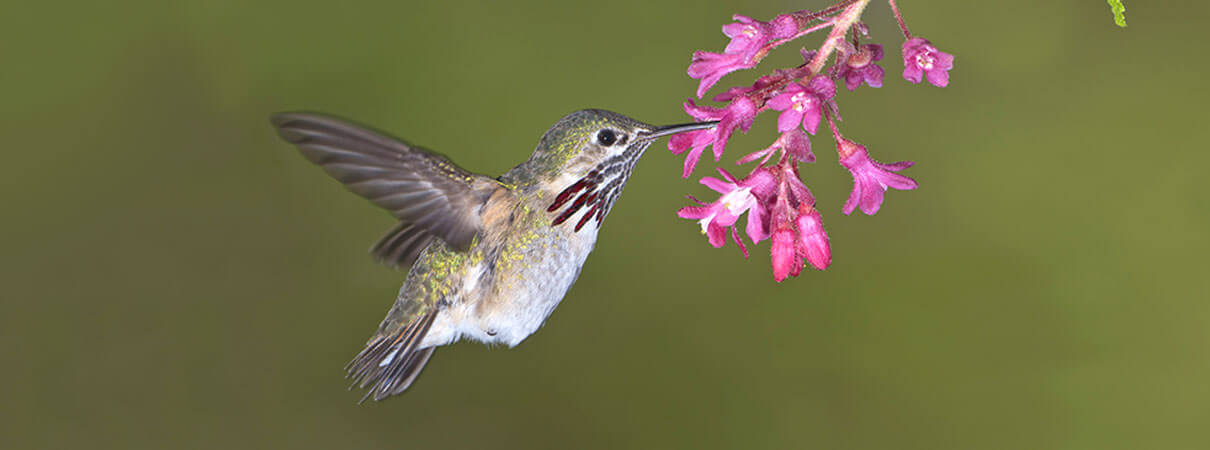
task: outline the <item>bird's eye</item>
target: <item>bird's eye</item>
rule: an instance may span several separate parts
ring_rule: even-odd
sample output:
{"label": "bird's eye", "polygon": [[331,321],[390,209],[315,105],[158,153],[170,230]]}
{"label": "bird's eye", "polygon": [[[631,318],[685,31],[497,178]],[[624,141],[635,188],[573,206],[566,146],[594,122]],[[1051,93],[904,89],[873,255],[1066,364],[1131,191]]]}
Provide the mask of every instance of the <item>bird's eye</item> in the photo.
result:
{"label": "bird's eye", "polygon": [[597,136],[598,142],[602,145],[607,146],[611,146],[616,142],[617,138],[616,133],[612,130],[608,129],[604,129],[599,132]]}

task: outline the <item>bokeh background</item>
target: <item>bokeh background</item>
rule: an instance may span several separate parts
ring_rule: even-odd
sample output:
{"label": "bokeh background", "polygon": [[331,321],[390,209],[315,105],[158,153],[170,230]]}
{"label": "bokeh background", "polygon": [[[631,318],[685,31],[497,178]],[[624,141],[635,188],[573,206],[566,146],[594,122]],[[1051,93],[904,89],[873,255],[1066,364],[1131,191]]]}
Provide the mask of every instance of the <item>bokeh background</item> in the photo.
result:
{"label": "bokeh background", "polygon": [[[1128,2],[1129,29],[1115,28],[1105,1],[903,2],[910,28],[958,57],[950,88],[911,85],[899,78],[898,35],[884,3],[874,2],[866,16],[874,37],[888,47],[886,87],[841,94],[845,131],[885,161],[913,159],[918,192],[892,192],[876,217],[839,213],[851,184],[826,139],[816,140],[820,161],[802,170],[823,211],[836,258],[831,268],[777,284],[771,278],[766,241],[745,261],[733,245],[716,250],[675,210],[706,188],[680,177],[680,159],[659,148],[649,152],[610,218],[579,281],[545,327],[515,350],[464,343],[439,351],[410,393],[381,404],[358,406],[340,370],[376,327],[405,275],[374,264],[365,251],[393,220],[326,177],[275,136],[266,119],[274,111],[307,109],[347,116],[441,151],[471,170],[497,175],[527,157],[543,131],[565,113],[588,107],[612,109],[655,124],[685,121],[679,105],[697,85],[684,74],[690,51],[724,46],[719,28],[735,12],[763,19],[823,2],[353,2],[10,2],[0,20],[0,134],[3,138],[3,189],[0,448],[555,448],[1210,449],[1210,263],[1210,198],[1204,190],[1210,69],[1202,24],[1210,9],[1202,2]],[[724,164],[774,139],[774,114],[732,143]],[[767,60],[761,72],[796,62],[791,47]],[[724,79],[721,87],[754,80],[755,72]]]}

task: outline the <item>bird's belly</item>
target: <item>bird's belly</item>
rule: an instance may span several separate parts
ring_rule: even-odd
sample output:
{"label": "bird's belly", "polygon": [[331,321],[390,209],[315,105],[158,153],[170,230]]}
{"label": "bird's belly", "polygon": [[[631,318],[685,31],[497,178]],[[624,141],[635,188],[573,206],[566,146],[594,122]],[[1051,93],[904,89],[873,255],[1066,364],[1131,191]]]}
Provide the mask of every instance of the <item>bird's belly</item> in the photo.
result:
{"label": "bird's belly", "polygon": [[[490,344],[517,345],[542,326],[576,280],[587,257],[595,244],[597,229],[593,226],[586,226],[577,233],[567,234],[557,229],[547,229],[521,246],[505,250],[490,268],[484,264],[467,272],[472,275],[489,271],[489,283],[478,282],[464,290],[464,297],[452,303],[438,316],[422,346],[443,345],[465,338]],[[480,279],[471,275],[467,280]]]}

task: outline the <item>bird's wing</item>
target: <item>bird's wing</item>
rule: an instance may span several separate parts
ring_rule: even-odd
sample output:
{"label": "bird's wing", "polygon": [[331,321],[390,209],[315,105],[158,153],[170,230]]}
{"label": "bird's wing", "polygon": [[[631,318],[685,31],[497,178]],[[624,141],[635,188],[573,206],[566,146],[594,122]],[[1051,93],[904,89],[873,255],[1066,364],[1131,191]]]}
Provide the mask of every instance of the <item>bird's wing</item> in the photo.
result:
{"label": "bird's wing", "polygon": [[375,131],[332,117],[309,113],[283,113],[272,116],[272,123],[284,139],[297,146],[305,157],[322,168],[353,192],[390,211],[401,223],[376,244],[373,251],[380,260],[391,265],[409,267],[421,251],[437,236],[453,248],[465,251],[482,228],[479,210],[497,185],[496,180],[469,172],[457,166],[443,156],[408,144]]}
{"label": "bird's wing", "polygon": [[370,252],[378,262],[399,269],[407,270],[412,266],[422,250],[428,246],[435,237],[423,227],[407,222],[400,222],[374,244]]}

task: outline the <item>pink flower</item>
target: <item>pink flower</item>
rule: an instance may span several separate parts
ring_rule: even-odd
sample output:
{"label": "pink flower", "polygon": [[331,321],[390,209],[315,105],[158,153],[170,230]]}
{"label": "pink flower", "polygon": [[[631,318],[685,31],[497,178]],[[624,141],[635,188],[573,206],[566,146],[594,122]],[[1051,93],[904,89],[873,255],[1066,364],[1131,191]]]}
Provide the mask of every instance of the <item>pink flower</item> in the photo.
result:
{"label": "pink flower", "polygon": [[779,16],[768,22],[773,39],[783,39],[792,37],[799,32],[799,25],[797,20],[790,14],[784,14]]}
{"label": "pink flower", "polygon": [[905,161],[888,164],[880,163],[871,159],[865,147],[843,138],[838,146],[839,162],[851,172],[854,180],[854,185],[850,195],[843,207],[843,211],[847,216],[860,204],[861,210],[868,215],[873,215],[878,211],[888,187],[901,190],[912,190],[917,188],[917,183],[911,178],[895,173],[913,165],[913,161]]}
{"label": "pink flower", "polygon": [[756,243],[766,238],[764,223],[768,213],[759,198],[767,197],[775,182],[774,177],[767,169],[759,169],[741,181],[737,181],[732,175],[720,168],[719,172],[723,176],[723,180],[705,176],[700,183],[723,195],[716,201],[709,204],[698,202],[700,206],[687,206],[678,211],[678,217],[698,220],[711,245],[720,249],[725,243],[725,228],[731,228],[732,238],[747,258],[747,249],[738,236],[735,225],[741,215],[748,211],[747,225],[745,230],[751,242]]}
{"label": "pink flower", "polygon": [[763,158],[760,164],[764,165],[776,150],[782,150],[800,162],[815,162],[816,159],[811,150],[811,145],[807,135],[798,127],[784,133],[770,146],[764,149],[748,154],[738,161],[737,164],[742,164],[754,161],[759,158]]}
{"label": "pink flower", "polygon": [[831,257],[829,240],[823,228],[820,213],[812,207],[803,204],[794,222],[779,222],[772,233],[771,254],[771,263],[775,280],[780,282],[789,277],[801,274],[804,259],[818,270],[824,270],[830,265]]}
{"label": "pink flower", "polygon": [[701,79],[696,93],[699,98],[724,76],[734,71],[755,67],[756,63],[746,61],[742,55],[726,53],[722,54],[698,51],[694,53],[692,61],[688,68],[688,73],[691,78]]}
{"label": "pink flower", "polygon": [[904,61],[903,77],[913,83],[920,83],[924,75],[930,83],[938,87],[943,87],[947,86],[949,79],[948,71],[953,68],[953,55],[940,51],[927,40],[922,38],[912,38],[904,43],[902,50]]}
{"label": "pink flower", "polygon": [[884,69],[874,63],[884,58],[883,50],[881,45],[875,44],[866,44],[858,47],[855,52],[848,56],[844,64],[837,66],[840,68],[838,76],[844,77],[846,87],[852,92],[863,83],[875,88],[881,87],[884,75]]}
{"label": "pink flower", "polygon": [[822,114],[821,106],[826,102],[830,102],[835,95],[835,86],[830,78],[823,76],[816,76],[809,81],[807,87],[797,83],[791,83],[786,86],[781,93],[769,100],[767,104],[774,110],[783,111],[778,118],[778,131],[785,132],[801,126],[811,134],[816,134]]}
{"label": "pink flower", "polygon": [[796,252],[794,234],[793,230],[787,227],[780,227],[772,233],[771,248],[771,261],[774,278],[778,283],[790,276],[797,276],[801,272],[802,264],[801,258],[797,257]]}
{"label": "pink flower", "polygon": [[757,109],[754,103],[746,97],[741,96],[734,99],[723,109],[704,106],[698,106],[691,100],[687,100],[684,106],[685,111],[697,121],[719,120],[719,124],[713,128],[677,134],[669,138],[669,148],[675,155],[690,150],[684,162],[683,177],[688,179],[706,146],[713,145],[715,160],[719,160],[731,135],[738,128],[745,132],[749,130],[757,113]]}
{"label": "pink flower", "polygon": [[805,207],[806,211],[801,211],[796,222],[799,233],[799,240],[797,244],[798,253],[804,257],[810,264],[818,270],[824,270],[830,265],[831,259],[829,240],[823,227],[820,213],[812,207]]}
{"label": "pink flower", "polygon": [[764,51],[771,40],[787,38],[795,34],[798,30],[796,21],[790,15],[782,15],[769,22],[763,22],[741,15],[734,15],[733,18],[736,22],[722,26],[724,34],[732,39],[725,49],[725,53],[741,55],[745,61],[754,62],[759,59],[758,55]]}
{"label": "pink flower", "polygon": [[814,207],[814,198],[798,176],[796,165],[783,165],[777,174],[778,182],[777,194],[770,200],[773,204],[770,214],[772,243],[771,248],[771,262],[775,280],[779,282],[790,276],[797,276],[801,271],[804,259],[818,270],[824,270],[830,265],[831,257],[827,235],[823,228],[820,215]]}
{"label": "pink flower", "polygon": [[742,15],[734,15],[733,18],[736,22],[722,26],[723,33],[732,39],[723,51],[728,54],[734,54],[742,56],[746,61],[750,61],[756,54],[762,50],[772,37],[768,23],[758,21]]}
{"label": "pink flower", "polygon": [[798,23],[791,15],[782,15],[769,22],[763,22],[741,15],[736,15],[732,17],[736,22],[722,26],[724,34],[731,38],[723,53],[716,53],[699,51],[694,54],[687,72],[692,78],[701,80],[696,95],[700,98],[725,75],[735,71],[754,67],[766,55],[768,50],[777,45],[770,41],[791,37],[798,32]]}

